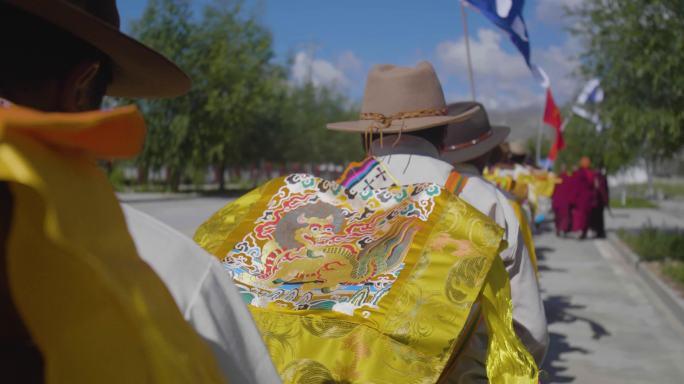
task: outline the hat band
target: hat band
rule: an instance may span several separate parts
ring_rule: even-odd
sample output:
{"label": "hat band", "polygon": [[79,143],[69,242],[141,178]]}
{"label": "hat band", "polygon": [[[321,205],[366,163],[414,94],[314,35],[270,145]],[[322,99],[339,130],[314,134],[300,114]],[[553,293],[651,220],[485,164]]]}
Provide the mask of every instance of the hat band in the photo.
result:
{"label": "hat band", "polygon": [[364,112],[360,114],[360,120],[372,120],[380,124],[382,128],[386,128],[390,126],[394,120],[398,120],[423,117],[444,116],[448,114],[447,108],[439,108],[435,109],[427,109],[410,112],[400,112],[388,116],[381,113],[369,112]]}
{"label": "hat band", "polygon": [[445,148],[444,147],[444,151],[453,151],[470,147],[475,145],[487,139],[492,136],[494,132],[491,129],[485,133],[477,138],[464,143],[459,144],[451,145]]}

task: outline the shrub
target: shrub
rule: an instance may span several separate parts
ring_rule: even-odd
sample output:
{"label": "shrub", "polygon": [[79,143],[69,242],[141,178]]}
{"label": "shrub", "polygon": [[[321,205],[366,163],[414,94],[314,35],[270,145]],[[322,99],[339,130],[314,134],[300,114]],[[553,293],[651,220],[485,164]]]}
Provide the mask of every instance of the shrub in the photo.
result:
{"label": "shrub", "polygon": [[669,230],[659,229],[649,225],[642,228],[638,233],[632,233],[624,231],[619,231],[618,234],[634,252],[638,254],[641,259],[647,261],[654,261],[675,260],[684,261],[684,232],[677,230]]}
{"label": "shrub", "polygon": [[664,274],[665,274],[680,284],[684,284],[684,264],[680,262],[678,263],[668,263],[663,266],[662,270]]}

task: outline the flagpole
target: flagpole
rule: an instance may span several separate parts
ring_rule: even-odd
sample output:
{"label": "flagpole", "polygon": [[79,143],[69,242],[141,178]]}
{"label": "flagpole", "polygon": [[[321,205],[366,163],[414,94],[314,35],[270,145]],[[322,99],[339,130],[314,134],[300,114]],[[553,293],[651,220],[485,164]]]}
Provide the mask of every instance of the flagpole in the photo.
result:
{"label": "flagpole", "polygon": [[468,27],[467,16],[465,8],[463,1],[460,2],[461,7],[461,11],[463,24],[464,34],[468,64],[468,68],[470,87],[472,101],[476,101],[476,97],[474,80],[472,64],[470,48],[469,39]]}
{"label": "flagpole", "polygon": [[539,122],[536,147],[536,163],[538,167],[541,163],[541,148],[543,131],[543,127],[544,123],[543,123],[545,112],[546,107],[544,106],[541,117],[542,117],[539,121]]}

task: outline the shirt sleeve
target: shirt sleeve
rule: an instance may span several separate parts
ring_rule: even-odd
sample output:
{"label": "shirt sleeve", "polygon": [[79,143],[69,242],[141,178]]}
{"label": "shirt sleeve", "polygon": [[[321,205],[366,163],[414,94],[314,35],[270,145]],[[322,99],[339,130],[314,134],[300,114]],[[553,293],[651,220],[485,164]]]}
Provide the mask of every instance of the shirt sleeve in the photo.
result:
{"label": "shirt sleeve", "polygon": [[210,346],[216,357],[219,367],[231,383],[262,384],[281,383],[277,373],[247,307],[242,300],[230,276],[216,259],[201,248],[189,238],[152,217],[129,206],[122,205],[129,229],[141,258],[150,265],[166,285],[184,317]]}
{"label": "shirt sleeve", "polygon": [[280,379],[272,363],[268,352],[263,343],[260,335],[247,308],[227,273],[216,259],[212,259],[194,297],[186,311],[186,318],[200,333],[213,349],[222,369],[229,374],[231,382],[261,384],[280,383]]}

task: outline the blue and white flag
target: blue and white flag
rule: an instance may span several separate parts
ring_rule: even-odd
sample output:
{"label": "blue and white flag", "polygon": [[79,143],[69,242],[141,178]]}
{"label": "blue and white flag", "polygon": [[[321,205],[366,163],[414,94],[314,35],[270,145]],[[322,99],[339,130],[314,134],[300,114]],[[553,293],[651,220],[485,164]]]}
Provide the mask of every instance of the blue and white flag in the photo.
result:
{"label": "blue and white flag", "polygon": [[525,0],[461,0],[466,4],[478,9],[481,13],[497,26],[508,34],[512,42],[521,53],[527,65],[530,69],[537,80],[541,83],[542,87],[546,88],[550,87],[549,78],[541,68],[531,62],[529,37],[523,15],[523,9],[525,4]]}
{"label": "blue and white flag", "polygon": [[600,79],[594,78],[589,81],[584,87],[577,98],[576,103],[572,108],[574,114],[592,122],[595,126],[597,132],[601,132],[603,130],[603,126],[600,120],[598,112],[591,112],[584,108],[585,105],[596,106],[602,102],[604,98],[604,92],[600,85]]}
{"label": "blue and white flag", "polygon": [[509,34],[511,40],[523,56],[528,66],[531,66],[530,61],[530,50],[529,39],[525,22],[523,16],[524,0],[462,0],[466,3],[478,9],[483,15],[500,28]]}
{"label": "blue and white flag", "polygon": [[604,98],[604,94],[603,90],[600,85],[600,79],[594,78],[589,81],[584,87],[578,96],[577,100],[577,104],[581,105],[590,104],[600,104]]}

